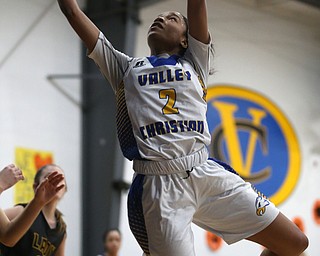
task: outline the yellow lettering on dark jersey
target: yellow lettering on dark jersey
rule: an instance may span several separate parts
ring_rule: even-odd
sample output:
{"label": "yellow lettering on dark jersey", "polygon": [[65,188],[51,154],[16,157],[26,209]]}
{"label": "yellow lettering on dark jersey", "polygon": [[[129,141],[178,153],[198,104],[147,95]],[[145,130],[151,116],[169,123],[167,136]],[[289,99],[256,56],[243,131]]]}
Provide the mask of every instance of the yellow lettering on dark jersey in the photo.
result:
{"label": "yellow lettering on dark jersey", "polygon": [[32,246],[34,249],[40,252],[42,256],[48,256],[52,255],[56,248],[47,238],[43,237],[40,238],[40,236],[38,233],[34,232],[34,236]]}

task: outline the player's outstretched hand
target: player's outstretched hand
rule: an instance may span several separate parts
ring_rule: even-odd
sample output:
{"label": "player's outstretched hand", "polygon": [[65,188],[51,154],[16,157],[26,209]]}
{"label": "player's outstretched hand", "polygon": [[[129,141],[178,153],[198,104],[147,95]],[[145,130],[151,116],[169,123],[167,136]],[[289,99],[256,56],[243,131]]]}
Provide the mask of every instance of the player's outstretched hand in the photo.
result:
{"label": "player's outstretched hand", "polygon": [[40,204],[44,205],[53,199],[56,194],[62,189],[63,189],[65,185],[60,183],[64,180],[64,178],[63,174],[56,172],[52,172],[42,181],[36,189],[34,199],[40,203]]}
{"label": "player's outstretched hand", "polygon": [[9,188],[15,184],[19,181],[24,179],[24,177],[22,171],[17,167],[13,164],[10,164],[0,171],[0,193]]}

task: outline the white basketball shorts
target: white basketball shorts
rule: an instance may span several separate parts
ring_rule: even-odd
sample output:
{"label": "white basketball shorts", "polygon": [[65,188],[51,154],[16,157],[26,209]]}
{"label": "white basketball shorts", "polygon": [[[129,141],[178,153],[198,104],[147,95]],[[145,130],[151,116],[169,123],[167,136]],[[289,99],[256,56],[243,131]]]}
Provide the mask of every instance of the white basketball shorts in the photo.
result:
{"label": "white basketball shorts", "polygon": [[128,214],[130,227],[138,242],[146,255],[159,256],[196,256],[194,249],[194,239],[191,227],[192,222],[204,229],[220,236],[229,244],[251,236],[266,228],[276,217],[280,211],[273,204],[258,193],[252,188],[251,184],[246,182],[234,172],[230,166],[216,160],[208,159],[203,163],[190,169],[170,174],[154,175],[136,173],[128,197]]}

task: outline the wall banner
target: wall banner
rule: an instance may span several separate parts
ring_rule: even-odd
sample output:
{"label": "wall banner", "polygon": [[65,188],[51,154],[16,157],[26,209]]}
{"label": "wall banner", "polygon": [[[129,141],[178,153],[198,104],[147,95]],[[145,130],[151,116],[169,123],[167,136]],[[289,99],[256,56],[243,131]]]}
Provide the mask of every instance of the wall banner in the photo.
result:
{"label": "wall banner", "polygon": [[34,177],[38,169],[43,166],[47,164],[53,164],[53,154],[50,152],[38,150],[22,148],[19,147],[15,149],[15,162],[18,167],[22,170],[25,180],[18,182],[14,187],[14,204],[21,203],[26,203],[30,201],[34,197],[33,184]]}
{"label": "wall banner", "polygon": [[285,201],[292,192],[296,185],[299,178],[301,165],[301,156],[297,137],[290,123],[280,109],[268,98],[254,91],[247,89],[234,86],[224,85],[216,85],[209,88],[207,94],[208,110],[207,114],[209,127],[212,137],[212,141],[210,147],[210,155],[229,164],[246,180],[250,182],[260,191],[268,197],[277,205]]}

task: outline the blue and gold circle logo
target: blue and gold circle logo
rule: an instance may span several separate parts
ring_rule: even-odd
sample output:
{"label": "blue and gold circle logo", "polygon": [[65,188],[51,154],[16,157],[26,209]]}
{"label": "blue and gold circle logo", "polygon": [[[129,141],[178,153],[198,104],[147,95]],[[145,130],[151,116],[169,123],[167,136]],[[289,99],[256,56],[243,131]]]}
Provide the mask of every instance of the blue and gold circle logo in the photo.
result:
{"label": "blue and gold circle logo", "polygon": [[300,167],[301,161],[299,145],[294,131],[287,119],[278,107],[267,98],[256,92],[246,89],[233,86],[221,85],[208,88],[207,94],[208,110],[207,114],[209,127],[212,137],[212,141],[210,145],[210,152],[211,156],[230,164],[239,174],[243,178],[251,183],[277,205],[285,201],[292,192],[296,185],[300,174]]}

